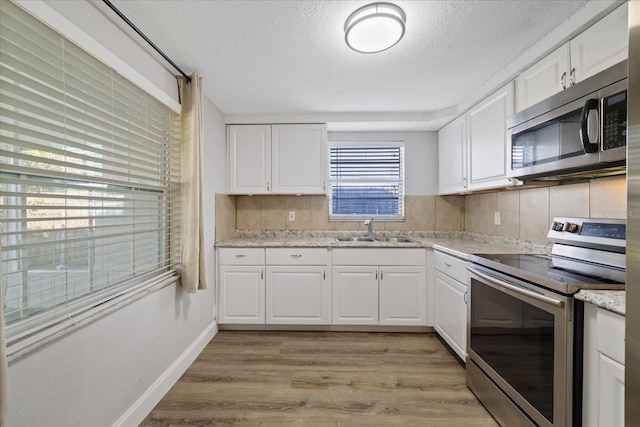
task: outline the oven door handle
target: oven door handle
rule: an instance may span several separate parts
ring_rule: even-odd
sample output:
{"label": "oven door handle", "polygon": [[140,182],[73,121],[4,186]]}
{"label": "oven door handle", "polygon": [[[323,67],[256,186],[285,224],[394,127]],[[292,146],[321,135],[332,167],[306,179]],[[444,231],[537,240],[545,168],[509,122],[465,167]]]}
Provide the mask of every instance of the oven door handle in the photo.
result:
{"label": "oven door handle", "polygon": [[527,296],[542,302],[561,308],[563,308],[565,304],[564,302],[535,292],[525,288],[518,286],[483,273],[471,267],[467,266],[467,270],[472,274],[477,276],[482,279],[491,283],[496,286],[502,287],[510,290],[516,293]]}

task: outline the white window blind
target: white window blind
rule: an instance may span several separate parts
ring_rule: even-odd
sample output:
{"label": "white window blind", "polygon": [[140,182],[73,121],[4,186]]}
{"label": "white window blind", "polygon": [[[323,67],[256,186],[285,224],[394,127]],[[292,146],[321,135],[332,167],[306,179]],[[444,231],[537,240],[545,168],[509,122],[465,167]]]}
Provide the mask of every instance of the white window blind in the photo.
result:
{"label": "white window blind", "polygon": [[179,259],[180,116],[74,44],[11,2],[0,1],[0,227],[2,287],[6,322],[10,324],[40,313],[64,307],[82,300],[105,301],[91,296],[112,292],[175,272]]}
{"label": "white window blind", "polygon": [[330,147],[330,218],[337,219],[358,219],[372,217],[387,219],[402,219],[404,215],[404,146],[400,143],[391,143],[359,145],[351,143],[335,144]]}

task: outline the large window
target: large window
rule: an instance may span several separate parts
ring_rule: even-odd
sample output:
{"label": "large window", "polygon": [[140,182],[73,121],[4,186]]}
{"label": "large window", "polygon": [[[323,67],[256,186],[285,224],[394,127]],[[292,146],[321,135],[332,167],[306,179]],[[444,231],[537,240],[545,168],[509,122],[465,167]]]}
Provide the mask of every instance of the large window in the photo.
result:
{"label": "large window", "polygon": [[68,316],[68,309],[86,301],[99,305],[109,295],[174,274],[179,258],[179,210],[180,118],[178,114],[13,3],[0,1],[0,109],[0,233],[2,288],[6,322],[10,324],[46,312],[62,311],[59,316]]}
{"label": "large window", "polygon": [[349,143],[330,143],[330,194],[329,213],[331,219],[360,219],[372,217],[383,219],[404,219],[404,148],[402,143],[395,142],[358,144],[351,142]]}

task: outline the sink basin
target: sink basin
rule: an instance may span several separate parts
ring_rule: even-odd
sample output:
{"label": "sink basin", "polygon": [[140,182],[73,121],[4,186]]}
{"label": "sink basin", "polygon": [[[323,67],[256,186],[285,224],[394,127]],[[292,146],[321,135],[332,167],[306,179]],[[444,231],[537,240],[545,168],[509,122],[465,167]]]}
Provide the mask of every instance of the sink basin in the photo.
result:
{"label": "sink basin", "polygon": [[377,241],[372,238],[368,237],[338,237],[335,239],[339,242],[373,242]]}
{"label": "sink basin", "polygon": [[337,237],[335,241],[342,242],[375,242],[398,243],[417,243],[419,242],[408,237],[377,237],[355,236],[345,236],[343,237]]}
{"label": "sink basin", "polygon": [[376,241],[382,242],[397,243],[419,243],[415,240],[407,237],[386,237],[382,238],[376,238]]}

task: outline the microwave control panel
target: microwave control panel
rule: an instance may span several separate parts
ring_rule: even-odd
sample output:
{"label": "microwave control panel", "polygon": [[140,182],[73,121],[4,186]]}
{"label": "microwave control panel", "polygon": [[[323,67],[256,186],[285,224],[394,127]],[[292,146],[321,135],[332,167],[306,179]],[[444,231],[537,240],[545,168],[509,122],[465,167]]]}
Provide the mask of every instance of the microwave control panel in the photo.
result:
{"label": "microwave control panel", "polygon": [[603,128],[602,143],[602,149],[605,150],[626,146],[627,108],[627,90],[613,95],[603,98],[602,103]]}

